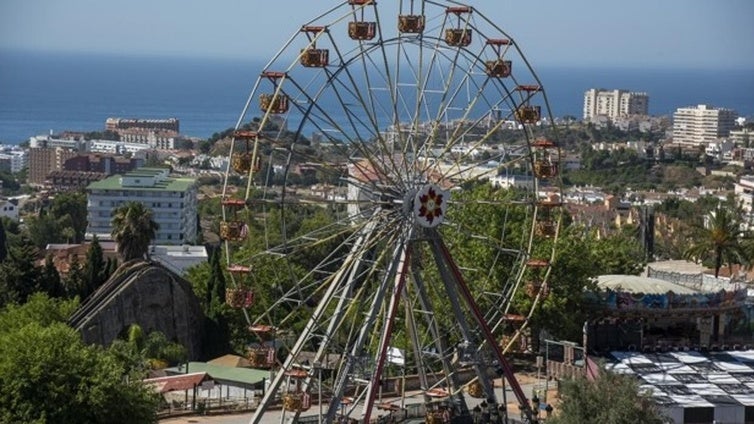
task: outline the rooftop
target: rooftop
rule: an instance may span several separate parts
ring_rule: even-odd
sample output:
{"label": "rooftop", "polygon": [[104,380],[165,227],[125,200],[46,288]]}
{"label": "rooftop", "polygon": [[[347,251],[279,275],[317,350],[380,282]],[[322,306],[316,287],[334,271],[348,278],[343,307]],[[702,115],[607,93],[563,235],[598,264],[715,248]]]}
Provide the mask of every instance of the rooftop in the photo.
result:
{"label": "rooftop", "polygon": [[[214,379],[220,382],[228,382],[239,383],[245,385],[255,385],[260,383],[270,376],[270,372],[266,370],[247,368],[227,366],[212,364],[201,362],[189,362],[188,367],[188,372],[195,373],[207,373]],[[185,364],[180,366],[166,369],[168,373],[173,375],[186,373]]]}
{"label": "rooftop", "polygon": [[154,185],[148,186],[124,186],[122,182],[122,177],[142,177],[151,178],[156,176],[165,171],[165,168],[139,168],[139,169],[129,172],[122,176],[117,175],[92,183],[87,186],[87,190],[112,190],[135,191],[162,191],[183,192],[187,191],[196,184],[196,179],[185,177],[169,177],[163,180],[157,180]]}
{"label": "rooftop", "polygon": [[697,291],[679,284],[654,278],[630,275],[603,275],[598,277],[598,286],[602,289],[607,289],[629,293],[658,294],[664,294],[672,291],[674,294],[697,294]]}
{"label": "rooftop", "polygon": [[727,408],[739,408],[743,418],[743,407],[754,407],[754,350],[692,351],[675,351],[664,353],[647,353],[618,351],[612,352],[606,367],[609,371],[637,377],[641,389],[652,391],[651,395],[660,407],[666,410],[679,408],[702,407]]}

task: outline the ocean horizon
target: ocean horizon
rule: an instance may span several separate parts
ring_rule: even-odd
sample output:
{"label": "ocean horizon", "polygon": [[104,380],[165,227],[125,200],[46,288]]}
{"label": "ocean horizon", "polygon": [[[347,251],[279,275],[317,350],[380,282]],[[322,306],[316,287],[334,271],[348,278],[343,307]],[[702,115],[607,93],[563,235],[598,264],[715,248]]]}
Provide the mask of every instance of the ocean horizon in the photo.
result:
{"label": "ocean horizon", "polygon": [[[265,62],[261,60],[206,59],[149,57],[122,57],[99,54],[47,54],[34,52],[0,51],[0,143],[17,144],[37,135],[65,131],[102,131],[107,117],[156,119],[174,117],[180,119],[181,134],[203,138],[235,126],[255,81]],[[671,115],[676,108],[704,104],[735,109],[741,117],[754,116],[754,70],[730,69],[665,69],[538,66],[534,62],[534,68],[543,83],[554,117],[573,116],[581,119],[584,92],[591,88],[620,89],[643,92],[649,95],[649,109],[651,116]]]}

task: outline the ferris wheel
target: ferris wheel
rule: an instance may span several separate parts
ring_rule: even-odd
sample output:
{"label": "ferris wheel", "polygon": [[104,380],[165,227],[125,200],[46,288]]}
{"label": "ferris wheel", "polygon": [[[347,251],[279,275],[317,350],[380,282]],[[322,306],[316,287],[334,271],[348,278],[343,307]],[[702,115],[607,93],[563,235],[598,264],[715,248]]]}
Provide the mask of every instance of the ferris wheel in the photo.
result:
{"label": "ferris wheel", "polygon": [[221,231],[231,282],[226,301],[241,311],[249,330],[248,358],[255,367],[270,370],[270,379],[251,422],[270,422],[270,410],[284,423],[314,413],[324,422],[369,422],[376,414],[384,392],[413,393],[429,423],[472,414],[470,398],[484,398],[486,407],[504,423],[505,392],[496,395],[493,379],[505,378],[526,421],[537,419],[504,354],[518,344],[536,306],[547,296],[562,208],[558,169],[560,151],[544,90],[515,40],[476,9],[453,1],[403,0],[387,7],[370,0],[347,0],[297,28],[288,41],[259,73],[234,131],[222,199]]}

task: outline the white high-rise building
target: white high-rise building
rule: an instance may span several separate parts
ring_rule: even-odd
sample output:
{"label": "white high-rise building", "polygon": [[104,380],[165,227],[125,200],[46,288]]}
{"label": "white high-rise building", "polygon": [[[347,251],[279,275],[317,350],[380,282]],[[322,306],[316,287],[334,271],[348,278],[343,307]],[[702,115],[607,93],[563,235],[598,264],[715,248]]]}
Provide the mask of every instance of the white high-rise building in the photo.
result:
{"label": "white high-rise building", "polygon": [[153,243],[164,245],[192,244],[196,242],[197,234],[197,187],[196,180],[192,178],[174,178],[169,176],[169,170],[165,168],[140,168],[122,175],[118,175],[90,184],[87,188],[88,197],[87,210],[88,225],[87,230],[87,238],[96,234],[100,240],[111,240],[111,222],[113,210],[129,200],[139,202],[153,211],[153,220],[160,225]]}
{"label": "white high-rise building", "polygon": [[622,116],[637,115],[648,115],[649,96],[645,93],[641,92],[630,92],[626,90],[618,90],[591,89],[585,92],[584,96],[583,119],[590,120],[599,116],[605,116],[612,120]]}
{"label": "white high-rise building", "polygon": [[707,105],[700,105],[677,109],[673,117],[673,143],[699,146],[714,142],[723,137],[727,137],[734,127],[737,114],[734,110],[722,108],[717,108]]}

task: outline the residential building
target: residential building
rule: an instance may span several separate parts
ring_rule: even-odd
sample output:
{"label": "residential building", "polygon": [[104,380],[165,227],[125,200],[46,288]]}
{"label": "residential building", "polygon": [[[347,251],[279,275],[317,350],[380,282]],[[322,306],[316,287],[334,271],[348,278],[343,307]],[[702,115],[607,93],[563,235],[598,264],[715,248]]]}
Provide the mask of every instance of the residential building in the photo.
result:
{"label": "residential building", "polygon": [[53,148],[45,147],[29,148],[29,156],[28,169],[29,167],[28,182],[31,184],[41,185],[46,183],[49,174],[54,171],[62,170],[62,165],[66,160],[76,156],[78,153],[74,150],[58,147]]}
{"label": "residential building", "polygon": [[141,168],[123,175],[116,175],[91,184],[87,187],[88,201],[88,223],[87,234],[88,238],[95,234],[102,240],[111,240],[111,222],[113,210],[125,203],[131,201],[141,202],[144,206],[152,210],[154,220],[160,225],[153,243],[168,245],[191,244],[196,243],[197,233],[197,185],[195,179],[170,177],[168,168]]}
{"label": "residential building", "polygon": [[19,207],[17,199],[0,199],[0,217],[6,217],[14,221],[19,221]]}
{"label": "residential building", "polygon": [[140,128],[133,128],[119,131],[121,141],[134,144],[142,144],[158,150],[175,150],[177,142],[184,140],[178,132],[170,130],[155,130]]}
{"label": "residential building", "polygon": [[515,174],[501,174],[490,178],[490,182],[493,187],[500,187],[508,189],[512,188],[533,189],[535,185],[535,182],[533,177],[529,175]]}
{"label": "residential building", "polygon": [[63,168],[66,171],[77,171],[102,173],[108,176],[116,174],[123,174],[143,166],[144,164],[144,159],[134,157],[128,158],[107,154],[81,154],[65,161]]}
{"label": "residential building", "polygon": [[143,119],[121,118],[115,118],[111,117],[106,119],[105,126],[105,130],[119,132],[122,130],[135,129],[160,130],[169,130],[178,133],[179,131],[179,121],[177,118],[159,119]]}
{"label": "residential building", "polygon": [[30,137],[29,142],[29,148],[60,148],[79,151],[79,150],[83,150],[84,142],[77,138],[56,138],[52,134],[48,135],[42,135]]}
{"label": "residential building", "polygon": [[[36,184],[42,184],[56,191],[64,191],[84,188],[93,182],[101,180],[111,175],[125,173],[144,165],[144,160],[140,158],[131,158],[117,157],[112,155],[82,154],[73,152],[73,156],[65,155],[59,160],[63,160],[62,169],[55,163],[55,169],[46,173],[40,183],[37,179]],[[35,169],[35,178],[40,178],[36,173],[41,170]]]}
{"label": "residential building", "polygon": [[699,106],[682,108],[677,109],[673,116],[673,134],[672,132],[673,143],[697,146],[704,145],[716,141],[720,138],[727,137],[735,125],[735,121],[737,114],[734,110],[722,108],[717,108],[707,105],[697,105]]}
{"label": "residential building", "polygon": [[53,171],[47,175],[46,184],[53,192],[57,192],[75,190],[81,189],[96,181],[99,181],[107,177],[107,174],[98,172],[80,171],[73,171],[61,170],[59,171]]}
{"label": "residential building", "polygon": [[205,246],[201,245],[196,246],[185,244],[182,245],[155,245],[150,248],[150,259],[161,264],[173,272],[181,276],[185,276],[189,268],[208,261],[208,254]]}
{"label": "residential building", "polygon": [[733,142],[726,140],[719,140],[721,141],[712,142],[708,143],[705,148],[705,154],[710,157],[718,161],[722,161],[725,159],[732,159],[732,152],[735,146]]}
{"label": "residential building", "polygon": [[583,118],[586,122],[600,116],[605,116],[611,120],[614,120],[620,117],[632,115],[648,115],[649,96],[645,93],[641,92],[630,92],[626,90],[614,89],[615,90],[595,89],[590,89],[585,92],[584,97]]}
{"label": "residential building", "polygon": [[15,173],[19,172],[28,166],[28,154],[26,151],[19,148],[5,148],[0,155],[0,169],[6,172]]}
{"label": "residential building", "polygon": [[743,128],[736,130],[731,130],[729,133],[729,137],[730,141],[734,142],[737,146],[754,147],[754,131],[748,128]]}
{"label": "residential building", "polygon": [[[150,259],[161,264],[170,270],[181,276],[185,276],[188,269],[193,266],[207,261],[208,255],[205,246],[181,245],[152,245],[150,249]],[[80,264],[84,261],[91,242],[80,244],[47,244],[44,254],[44,258],[37,261],[38,266],[43,266],[47,256],[51,256],[55,267],[63,275],[67,274],[74,256]],[[99,241],[105,259],[118,260],[117,247],[113,241]]]}
{"label": "residential building", "polygon": [[86,142],[87,144],[87,151],[94,153],[126,154],[132,154],[146,150],[147,150],[151,147],[147,144],[137,143],[131,143],[122,141],[100,140],[90,140]]}
{"label": "residential building", "polygon": [[737,203],[740,204],[743,210],[748,213],[752,213],[754,209],[754,175],[745,175],[740,177],[738,181],[735,185],[734,191]]}

